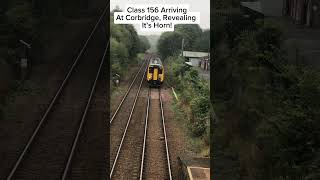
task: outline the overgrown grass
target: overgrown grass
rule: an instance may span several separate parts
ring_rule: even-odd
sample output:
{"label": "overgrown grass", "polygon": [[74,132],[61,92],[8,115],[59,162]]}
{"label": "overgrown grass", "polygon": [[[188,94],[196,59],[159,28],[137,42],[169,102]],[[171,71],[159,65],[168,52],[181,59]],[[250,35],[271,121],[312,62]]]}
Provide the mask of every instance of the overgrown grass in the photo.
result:
{"label": "overgrown grass", "polygon": [[14,103],[16,97],[21,96],[31,96],[44,94],[47,92],[37,84],[29,80],[24,81],[24,82],[17,80],[16,80],[12,82],[6,95],[6,96],[3,97],[0,103],[0,119],[6,118],[9,116],[16,113],[10,113],[9,106],[13,103]]}
{"label": "overgrown grass", "polygon": [[[171,105],[171,109],[174,113],[174,118],[175,122],[185,133],[188,137],[188,149],[202,156],[207,157],[210,155],[210,150],[209,135],[210,127],[206,128],[206,132],[201,136],[195,136],[192,131],[192,123],[190,123],[192,114],[190,106],[188,104],[184,104],[180,101],[174,100]],[[181,98],[181,94],[178,94],[178,97]]]}
{"label": "overgrown grass", "polygon": [[[136,58],[133,59],[129,65],[120,68],[121,76],[122,81],[124,78],[128,76],[128,73],[131,73],[134,66],[135,67],[139,67],[143,62],[145,55],[144,53],[138,53]],[[115,87],[113,83],[112,79],[110,79],[110,85],[111,95],[113,96],[119,94],[121,94],[122,93],[117,91],[124,91],[124,89],[119,89],[119,87]],[[112,72],[112,68],[111,70],[111,75],[112,75],[116,72]]]}
{"label": "overgrown grass", "polygon": [[214,107],[220,119],[219,128],[215,129],[215,144],[224,145],[224,148],[232,149],[237,155],[242,169],[255,179],[274,179],[303,179],[301,177],[308,179],[320,179],[320,151],[319,140],[319,136],[315,136],[319,131],[320,74],[318,70],[298,64],[287,62],[294,62],[287,55],[283,46],[283,37],[282,30],[270,22],[265,21],[257,24],[257,31],[239,33],[232,44],[223,49],[216,49],[213,67],[220,67],[215,69],[215,86]]}
{"label": "overgrown grass", "polygon": [[143,61],[145,57],[145,53],[141,53],[137,54],[137,56],[138,62],[142,62]]}
{"label": "overgrown grass", "polygon": [[167,82],[169,86],[175,87],[178,98],[179,96],[179,101],[175,100],[173,103],[172,108],[173,112],[175,112],[175,119],[183,129],[188,136],[189,142],[189,148],[194,152],[203,156],[209,156],[210,152],[210,129],[209,116],[210,118],[209,107],[210,102],[209,99],[209,86],[208,82],[201,79],[196,71],[189,67],[186,67],[183,60],[179,57],[174,56],[166,59],[167,78]]}

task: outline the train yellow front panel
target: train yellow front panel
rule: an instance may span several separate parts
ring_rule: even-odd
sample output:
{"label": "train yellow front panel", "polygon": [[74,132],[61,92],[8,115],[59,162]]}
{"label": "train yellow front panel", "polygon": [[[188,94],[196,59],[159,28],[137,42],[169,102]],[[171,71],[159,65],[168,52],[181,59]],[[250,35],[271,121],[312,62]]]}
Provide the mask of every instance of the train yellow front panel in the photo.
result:
{"label": "train yellow front panel", "polygon": [[162,82],[164,81],[164,68],[162,68],[161,83]]}
{"label": "train yellow front panel", "polygon": [[156,80],[154,81],[158,80],[158,68],[154,68],[153,75],[153,80]]}
{"label": "train yellow front panel", "polygon": [[149,66],[147,74],[147,79],[149,82],[152,78],[152,73],[150,73],[151,68]]}

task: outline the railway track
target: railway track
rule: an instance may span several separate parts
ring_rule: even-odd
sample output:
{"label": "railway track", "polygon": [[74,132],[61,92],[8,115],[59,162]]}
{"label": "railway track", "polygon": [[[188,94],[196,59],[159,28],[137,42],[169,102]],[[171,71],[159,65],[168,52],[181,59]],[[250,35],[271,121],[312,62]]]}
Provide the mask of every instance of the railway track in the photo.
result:
{"label": "railway track", "polygon": [[[157,98],[152,98],[151,89],[145,88],[147,85],[144,80],[147,68],[145,66],[143,64],[132,82],[114,114],[113,115],[110,122],[111,126],[111,138],[110,175],[110,179],[172,179],[168,146],[165,127],[165,122],[160,91],[156,94]],[[138,75],[143,76],[137,84],[133,85]],[[136,86],[137,90],[128,95],[128,94],[133,86]],[[151,59],[148,56],[146,60]],[[151,123],[148,125],[149,119]],[[159,166],[151,166],[156,164]],[[144,72],[140,69],[145,69]],[[155,154],[151,152],[157,152]]]}
{"label": "railway track", "polygon": [[[133,87],[136,90],[131,90],[131,93],[127,97],[121,108],[118,112],[118,114],[111,124],[110,129],[111,142],[110,144],[111,148],[110,157],[110,178],[112,177],[118,163],[118,159],[123,145],[126,144],[123,142],[128,140],[126,138],[128,130],[131,133],[131,126],[136,124],[137,115],[143,115],[144,112],[141,112],[141,109],[143,110],[143,108],[137,108],[139,106],[143,103],[143,97],[141,97],[145,90],[143,85],[145,81],[144,79],[146,72],[148,61],[150,57],[146,55],[145,62],[142,66],[142,70],[138,73],[139,81],[137,81]],[[131,123],[132,119],[134,121]]]}
{"label": "railway track", "polygon": [[124,102],[128,99],[130,98],[127,98],[129,93],[130,93],[133,88],[133,85],[138,81],[136,81],[139,75],[142,76],[141,72],[144,66],[144,68],[145,68],[147,61],[149,58],[149,56],[146,56],[144,61],[140,67],[138,71],[131,82],[126,92],[120,102],[115,111],[112,115],[110,120],[110,124],[111,124],[118,114],[118,113],[122,106]]}
{"label": "railway track", "polygon": [[66,179],[69,170],[71,166],[73,157],[78,144],[79,138],[85,122],[88,110],[90,106],[101,71],[108,50],[109,42],[107,43],[105,32],[103,26],[103,21],[109,8],[109,2],[95,25],[84,45],[71,67],[51,102],[28,141],[9,174],[6,180],[17,179]]}
{"label": "railway track", "polygon": [[143,147],[141,159],[140,177],[139,178],[140,180],[147,179],[167,179],[172,180],[170,159],[166,132],[165,119],[162,100],[161,95],[161,89],[150,89],[148,95],[147,111],[147,115],[145,119],[144,136],[143,141]]}

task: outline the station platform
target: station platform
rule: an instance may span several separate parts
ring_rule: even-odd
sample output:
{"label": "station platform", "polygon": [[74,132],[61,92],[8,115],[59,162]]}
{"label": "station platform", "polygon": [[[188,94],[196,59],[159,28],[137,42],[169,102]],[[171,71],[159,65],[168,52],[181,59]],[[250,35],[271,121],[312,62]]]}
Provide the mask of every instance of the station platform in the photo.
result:
{"label": "station platform", "polygon": [[189,180],[210,180],[210,158],[195,157],[179,156],[178,159],[179,159],[181,175],[180,179]]}

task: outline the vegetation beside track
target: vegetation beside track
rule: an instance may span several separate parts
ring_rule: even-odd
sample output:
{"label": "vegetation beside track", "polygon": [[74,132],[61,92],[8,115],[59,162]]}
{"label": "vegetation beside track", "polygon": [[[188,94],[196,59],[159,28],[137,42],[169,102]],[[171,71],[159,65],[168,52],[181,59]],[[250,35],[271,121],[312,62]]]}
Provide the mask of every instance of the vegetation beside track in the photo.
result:
{"label": "vegetation beside track", "polygon": [[[31,1],[11,0],[1,0],[0,5],[0,120],[1,118],[1,111],[6,111],[9,101],[14,96],[18,94],[31,94],[32,89],[36,89],[40,86],[33,82],[31,69],[29,65],[28,70],[27,81],[21,81],[19,63],[20,58],[25,56],[23,46],[18,40],[23,40],[32,45],[28,55],[29,60],[28,64],[33,66],[32,70],[36,69],[35,66],[42,65],[42,67],[56,61],[68,61],[58,55],[63,54],[65,58],[67,54],[71,54],[71,52],[64,52],[70,47],[77,48],[78,43],[65,38],[65,34],[72,32],[74,36],[82,36],[90,24],[92,18],[96,18],[101,12],[101,5],[105,5],[105,2],[98,0],[94,0],[90,2],[86,0],[80,2],[76,1],[65,1],[63,2],[51,0],[47,1],[35,0]],[[67,39],[68,48],[62,48],[61,42],[65,41]],[[47,78],[43,74],[42,77]]]}
{"label": "vegetation beside track", "polygon": [[148,40],[145,36],[139,36],[136,31],[133,25],[127,24],[126,25],[114,24],[113,19],[113,12],[122,11],[119,9],[115,9],[111,12],[110,21],[110,31],[111,35],[110,40],[110,45],[111,73],[111,78],[113,74],[118,74],[123,77],[129,69],[130,65],[137,64],[137,60],[138,60],[137,56],[139,53],[143,53],[150,48],[150,44]]}
{"label": "vegetation beside track", "polygon": [[173,56],[178,54],[181,53],[182,43],[182,39],[183,41],[184,50],[189,51],[199,51],[208,52],[210,49],[210,30],[202,30],[199,25],[193,25],[187,24],[185,25],[176,25],[175,28],[174,32],[166,32],[162,34],[161,35],[158,41],[157,46],[158,51],[162,58],[165,59],[170,56]]}
{"label": "vegetation beside track", "polygon": [[209,113],[210,105],[210,96],[209,83],[201,78],[196,70],[186,66],[183,59],[177,56],[170,56],[165,60],[166,74],[166,82],[170,87],[174,87],[177,94],[179,100],[174,100],[172,106],[174,110],[176,119],[181,127],[185,129],[190,138],[190,144],[191,150],[204,156],[209,156],[210,150],[210,111]]}
{"label": "vegetation beside track", "polygon": [[[114,77],[115,73],[116,74],[120,75],[120,81],[125,80],[127,76],[131,73],[133,73],[132,70],[139,66],[144,59],[144,52],[151,47],[147,38],[143,36],[139,36],[136,31],[132,25],[124,25],[114,24],[113,20],[112,20],[110,25],[111,29],[110,45],[110,57],[111,61],[110,66],[111,66],[110,77]],[[112,94],[115,88],[111,81],[111,92]],[[111,15],[110,19],[114,19]]]}
{"label": "vegetation beside track", "polygon": [[[307,67],[300,63],[294,62],[287,57],[283,44],[285,36],[283,29],[274,22],[267,19],[262,22],[258,20],[254,26],[249,27],[239,19],[240,15],[231,18],[230,23],[224,23],[218,16],[213,21],[219,26],[215,28],[214,36],[219,38],[214,38],[214,61],[212,67],[216,67],[213,74],[213,103],[217,117],[215,126],[213,143],[215,147],[221,147],[221,152],[231,152],[233,157],[239,162],[240,170],[238,175],[248,179],[319,179],[320,159],[319,134],[320,73],[312,67]],[[245,29],[246,31],[239,33],[239,29]],[[229,171],[231,167],[226,167]]]}
{"label": "vegetation beside track", "polygon": [[177,25],[174,32],[166,32],[161,35],[157,44],[157,48],[161,56],[164,60],[166,72],[165,70],[166,78],[165,83],[171,87],[174,87],[180,101],[174,101],[173,106],[176,118],[185,129],[190,138],[190,146],[194,152],[199,153],[205,156],[209,156],[210,150],[210,110],[209,83],[201,78],[198,73],[198,71],[185,65],[184,59],[180,56],[181,52],[182,40],[184,45],[184,50],[195,51],[201,51],[205,52],[209,51],[210,43],[210,30],[202,30],[199,25]]}

